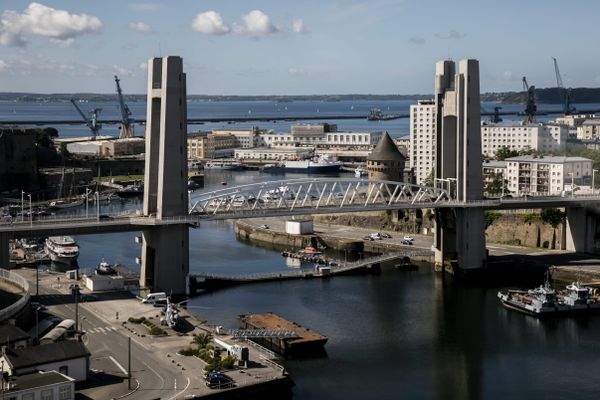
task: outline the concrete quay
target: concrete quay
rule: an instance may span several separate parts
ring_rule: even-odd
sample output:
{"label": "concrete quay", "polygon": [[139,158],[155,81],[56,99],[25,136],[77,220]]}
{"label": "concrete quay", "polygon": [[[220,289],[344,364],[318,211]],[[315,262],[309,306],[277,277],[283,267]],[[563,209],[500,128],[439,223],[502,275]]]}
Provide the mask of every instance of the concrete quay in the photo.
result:
{"label": "concrete quay", "polygon": [[[199,319],[188,311],[180,307],[179,313],[182,324],[179,332],[165,326],[161,326],[167,332],[167,336],[151,336],[144,325],[127,322],[129,317],[145,317],[160,326],[161,308],[143,303],[129,292],[113,292],[93,293],[99,300],[79,303],[77,312],[70,286],[76,284],[83,288],[82,281],[69,280],[62,274],[40,271],[39,278],[39,301],[45,305],[48,313],[65,318],[75,319],[76,311],[79,317],[79,330],[83,333],[82,339],[92,354],[90,365],[92,373],[88,384],[78,389],[80,395],[90,399],[124,398],[129,399],[152,399],[229,398],[246,397],[272,390],[289,390],[293,384],[283,368],[271,359],[272,353],[255,348],[243,342],[224,335],[216,335],[215,325]],[[235,381],[235,387],[228,389],[211,389],[206,386],[203,371],[205,362],[196,357],[179,355],[177,351],[190,346],[194,334],[209,333],[225,342],[249,347],[249,360],[246,366],[224,372]],[[28,280],[34,293],[36,282],[35,268],[15,270]],[[127,382],[128,348],[127,340],[131,340],[132,383]],[[81,289],[82,294],[89,294],[88,289]]]}

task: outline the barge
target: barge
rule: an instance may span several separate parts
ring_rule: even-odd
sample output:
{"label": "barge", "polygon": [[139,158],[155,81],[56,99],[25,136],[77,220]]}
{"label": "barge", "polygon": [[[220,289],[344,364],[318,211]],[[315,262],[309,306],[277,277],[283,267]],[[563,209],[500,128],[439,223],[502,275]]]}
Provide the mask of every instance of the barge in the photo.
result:
{"label": "barge", "polygon": [[293,337],[270,337],[252,338],[253,341],[266,348],[287,357],[298,357],[320,355],[325,353],[324,346],[329,338],[318,333],[270,312],[258,314],[244,314],[239,316],[241,329],[262,330],[294,331],[297,336]]}

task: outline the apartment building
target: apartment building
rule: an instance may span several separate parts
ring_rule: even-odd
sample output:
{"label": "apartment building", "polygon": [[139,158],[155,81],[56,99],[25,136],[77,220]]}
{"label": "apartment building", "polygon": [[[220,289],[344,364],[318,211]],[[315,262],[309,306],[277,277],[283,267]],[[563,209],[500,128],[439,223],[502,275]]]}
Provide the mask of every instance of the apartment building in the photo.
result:
{"label": "apartment building", "polygon": [[436,139],[436,108],[434,100],[418,100],[417,105],[410,105],[409,142],[409,147],[408,151],[409,165],[414,171],[417,184],[422,184],[430,174],[435,165]]}

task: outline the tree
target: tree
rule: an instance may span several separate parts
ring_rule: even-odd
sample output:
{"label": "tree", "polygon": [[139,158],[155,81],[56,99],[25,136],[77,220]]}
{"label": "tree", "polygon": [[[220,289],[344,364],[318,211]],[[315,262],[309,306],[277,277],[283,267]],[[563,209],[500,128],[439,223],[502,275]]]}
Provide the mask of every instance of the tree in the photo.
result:
{"label": "tree", "polygon": [[512,150],[506,146],[503,146],[496,150],[495,155],[496,160],[501,161],[505,160],[506,158],[515,157],[519,155],[519,152],[515,150]]}
{"label": "tree", "polygon": [[485,229],[486,229],[494,223],[494,222],[502,217],[502,213],[487,210],[485,212],[484,210]]}
{"label": "tree", "polygon": [[422,183],[424,186],[433,187],[434,187],[435,171],[435,170],[433,167],[430,172],[427,177],[427,178],[424,179]]}
{"label": "tree", "polygon": [[507,181],[503,179],[503,174],[500,172],[496,173],[490,173],[491,180],[485,182],[485,186],[484,189],[487,194],[492,195],[497,194],[501,194],[504,186],[504,190],[506,190]]}
{"label": "tree", "polygon": [[540,216],[542,221],[552,226],[553,230],[553,235],[551,249],[556,249],[556,229],[562,224],[566,217],[566,213],[555,208],[546,208],[548,209],[543,209]]}

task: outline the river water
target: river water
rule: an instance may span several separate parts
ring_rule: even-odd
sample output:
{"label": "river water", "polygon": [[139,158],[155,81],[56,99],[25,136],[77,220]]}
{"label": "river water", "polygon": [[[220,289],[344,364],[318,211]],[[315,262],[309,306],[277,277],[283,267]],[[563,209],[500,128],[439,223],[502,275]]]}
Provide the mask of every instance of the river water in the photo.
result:
{"label": "river water", "polygon": [[[231,328],[238,328],[237,317],[241,313],[271,311],[327,336],[326,357],[300,360],[288,360],[284,363],[296,385],[292,393],[296,400],[329,399],[567,399],[597,399],[600,392],[598,357],[600,353],[600,318],[592,317],[540,320],[505,310],[496,299],[497,288],[465,287],[432,271],[430,267],[422,266],[418,271],[404,272],[384,268],[380,275],[349,276],[323,280],[303,280],[255,284],[235,287],[199,296],[190,301],[190,310],[211,322]],[[288,268],[278,252],[235,240],[232,221],[203,223],[200,228],[190,230],[190,271],[224,272],[233,274],[283,270]],[[81,249],[79,264],[82,269],[91,268],[103,259],[136,268],[133,260],[141,251],[134,241],[135,233],[77,236]],[[206,190],[217,187],[224,179],[230,186],[262,180],[273,180],[273,176],[255,171],[239,172],[206,171]],[[102,214],[138,206],[140,204],[116,202],[102,206]]]}

